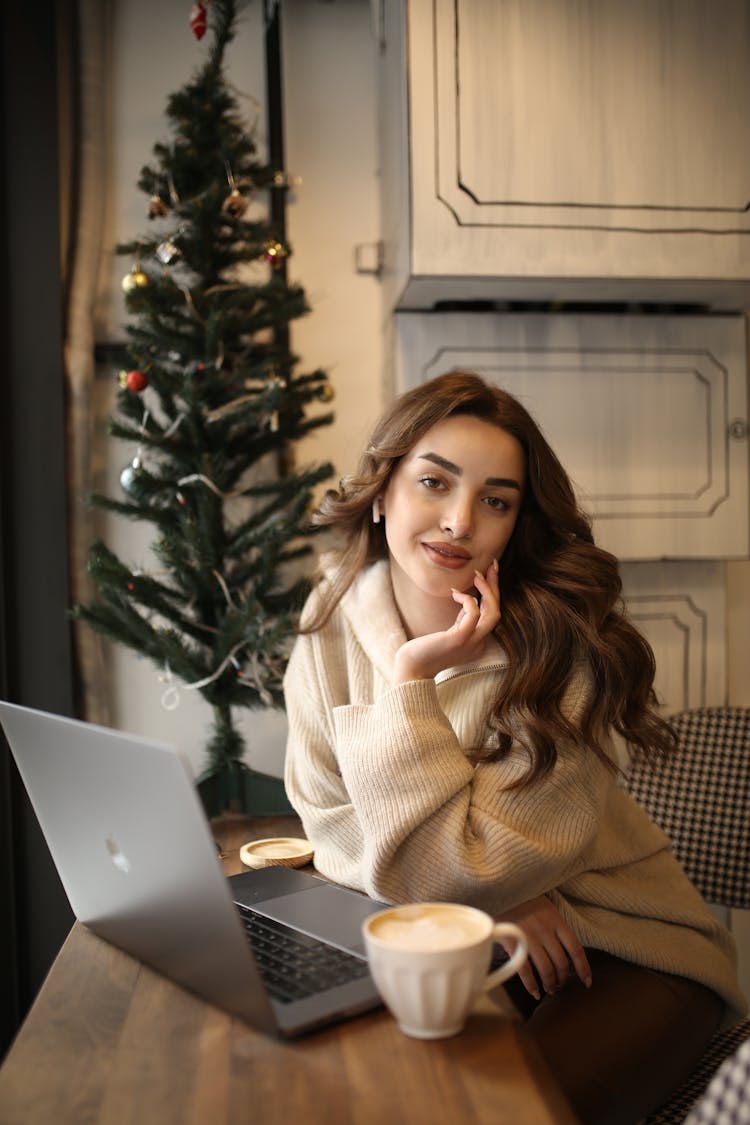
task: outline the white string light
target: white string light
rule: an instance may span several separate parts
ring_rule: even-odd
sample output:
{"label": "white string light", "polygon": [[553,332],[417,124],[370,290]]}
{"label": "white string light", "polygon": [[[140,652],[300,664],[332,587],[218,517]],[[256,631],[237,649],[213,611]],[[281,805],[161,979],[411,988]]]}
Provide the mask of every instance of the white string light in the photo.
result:
{"label": "white string light", "polygon": [[261,700],[265,706],[271,706],[273,701],[271,696],[262,680],[260,664],[258,657],[256,653],[252,653],[250,659],[251,677],[260,695]]}
{"label": "white string light", "polygon": [[170,438],[177,430],[186,416],[184,412],[181,412],[164,432],[163,435],[164,438]]}
{"label": "white string light", "polygon": [[227,584],[223,577],[215,568],[212,572],[220,585],[228,605],[232,609],[238,609],[230,594]]}
{"label": "white string light", "polygon": [[213,422],[221,419],[227,414],[232,412],[247,402],[256,399],[256,393],[250,393],[239,397],[209,412],[206,416],[208,421]]}
{"label": "white string light", "polygon": [[[210,675],[198,681],[182,685],[184,690],[199,690],[218,679],[223,673],[229,664],[234,664],[235,654],[243,647],[244,641],[235,646],[217,669]],[[160,678],[160,682],[166,682],[168,686],[162,695],[161,700],[162,706],[167,710],[174,710],[179,706],[180,698],[179,688],[174,684],[168,660],[165,664],[165,676]]]}
{"label": "white string light", "polygon": [[[138,431],[143,439],[146,434],[146,425],[151,413],[147,407],[144,411],[141,423]],[[139,468],[141,464],[141,457],[143,450],[143,446],[140,442],[137,448],[136,453],[133,459],[132,464],[133,469]]]}
{"label": "white string light", "polygon": [[247,489],[243,488],[228,492],[222,492],[209,478],[202,474],[191,474],[177,481],[178,488],[186,484],[197,482],[201,482],[212,491],[221,499],[229,499],[238,497],[246,494]]}
{"label": "white string light", "polygon": [[[263,682],[261,665],[257,654],[253,653],[250,658],[250,678],[239,676],[239,680],[242,684],[255,687],[264,705],[270,707],[273,703],[273,697]],[[240,673],[241,666],[235,655],[243,647],[244,641],[235,646],[217,669],[210,675],[198,681],[182,685],[183,690],[189,691],[202,689],[219,678],[230,664]],[[166,711],[176,710],[180,702],[180,689],[174,682],[168,660],[165,664],[165,674],[159,677],[160,682],[168,684],[161,698],[161,704]]]}

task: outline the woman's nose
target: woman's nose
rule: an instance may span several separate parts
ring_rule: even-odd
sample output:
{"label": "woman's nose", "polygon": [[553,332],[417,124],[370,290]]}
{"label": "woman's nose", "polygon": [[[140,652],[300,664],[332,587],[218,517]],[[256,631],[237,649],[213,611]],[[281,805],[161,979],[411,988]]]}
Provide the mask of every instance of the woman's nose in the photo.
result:
{"label": "woman's nose", "polygon": [[452,502],[446,506],[440,521],[441,530],[449,534],[456,539],[470,537],[473,529],[471,509],[471,504],[454,497]]}

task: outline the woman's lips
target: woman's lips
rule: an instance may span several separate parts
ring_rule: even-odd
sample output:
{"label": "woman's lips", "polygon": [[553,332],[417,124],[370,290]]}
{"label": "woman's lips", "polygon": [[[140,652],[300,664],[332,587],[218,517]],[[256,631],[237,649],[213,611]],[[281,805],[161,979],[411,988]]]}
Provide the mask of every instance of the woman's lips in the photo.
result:
{"label": "woman's lips", "polygon": [[433,543],[427,542],[422,542],[422,546],[428,558],[437,565],[447,569],[456,570],[464,568],[471,557],[469,553],[461,548],[449,544],[438,542]]}

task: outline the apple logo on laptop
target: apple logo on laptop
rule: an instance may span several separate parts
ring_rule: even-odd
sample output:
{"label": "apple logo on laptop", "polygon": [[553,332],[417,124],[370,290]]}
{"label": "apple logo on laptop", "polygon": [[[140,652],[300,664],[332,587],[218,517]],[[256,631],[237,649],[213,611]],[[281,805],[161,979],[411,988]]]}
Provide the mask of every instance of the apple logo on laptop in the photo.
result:
{"label": "apple logo on laptop", "polygon": [[131,865],[126,855],[122,852],[114,839],[111,836],[106,839],[106,846],[114,864],[119,870],[126,874],[130,873]]}

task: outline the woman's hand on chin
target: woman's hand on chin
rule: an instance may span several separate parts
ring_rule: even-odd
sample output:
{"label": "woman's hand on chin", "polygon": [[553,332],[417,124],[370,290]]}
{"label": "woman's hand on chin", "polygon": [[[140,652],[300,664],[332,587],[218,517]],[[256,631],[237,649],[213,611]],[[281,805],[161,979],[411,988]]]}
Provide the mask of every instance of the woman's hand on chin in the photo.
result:
{"label": "woman's hand on chin", "polygon": [[434,678],[440,671],[478,659],[482,652],[485,640],[501,619],[497,561],[493,560],[485,575],[475,571],[475,587],[481,596],[481,602],[471,594],[453,589],[452,595],[459,608],[455,621],[449,629],[416,637],[404,643],[396,653],[394,665],[394,683],[399,684],[414,680]]}

